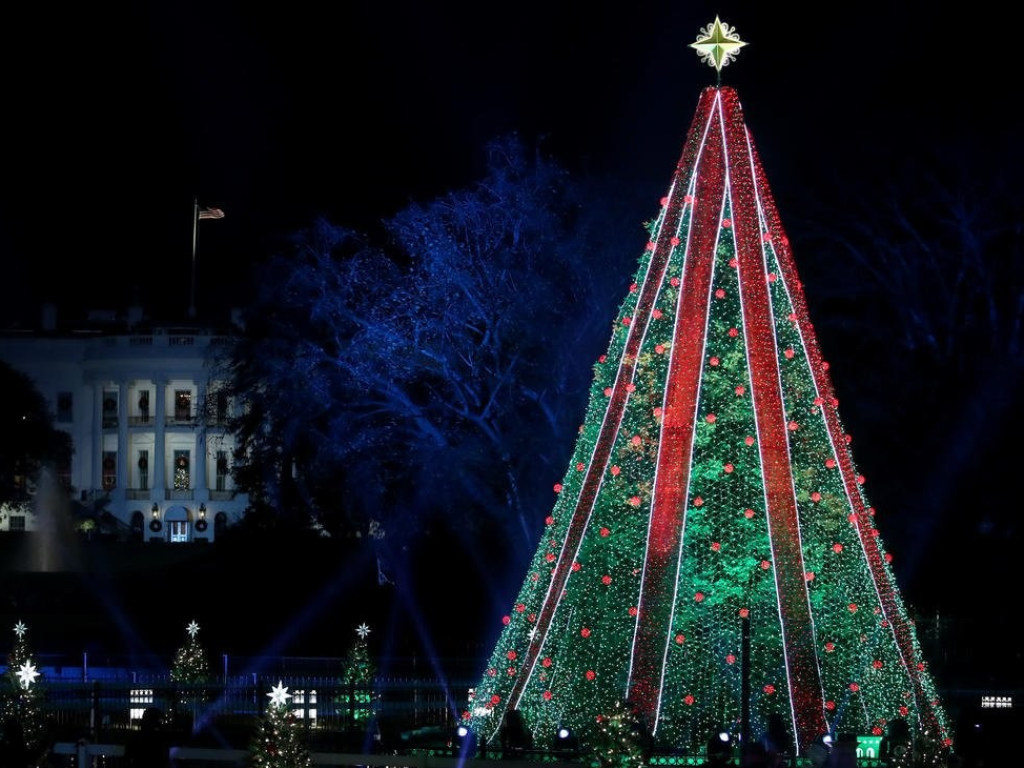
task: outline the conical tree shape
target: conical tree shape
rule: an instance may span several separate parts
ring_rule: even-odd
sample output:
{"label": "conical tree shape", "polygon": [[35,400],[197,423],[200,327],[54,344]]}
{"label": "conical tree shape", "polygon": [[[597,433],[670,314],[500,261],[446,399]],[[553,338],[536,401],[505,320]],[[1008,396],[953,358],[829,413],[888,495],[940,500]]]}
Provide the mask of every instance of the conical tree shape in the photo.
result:
{"label": "conical tree shape", "polygon": [[549,741],[559,725],[570,726],[584,742],[595,737],[595,724],[626,701],[649,724],[655,747],[698,750],[714,730],[725,726],[755,739],[779,719],[801,754],[823,733],[881,734],[888,722],[902,717],[937,755],[951,745],[951,732],[896,584],[842,426],[830,378],[808,317],[801,284],[763,171],[734,89],[712,86],[703,91],[682,154],[632,285],[614,324],[609,350],[598,361],[585,421],[540,544],[465,717],[480,739],[493,740],[508,709],[520,709],[538,744]]}

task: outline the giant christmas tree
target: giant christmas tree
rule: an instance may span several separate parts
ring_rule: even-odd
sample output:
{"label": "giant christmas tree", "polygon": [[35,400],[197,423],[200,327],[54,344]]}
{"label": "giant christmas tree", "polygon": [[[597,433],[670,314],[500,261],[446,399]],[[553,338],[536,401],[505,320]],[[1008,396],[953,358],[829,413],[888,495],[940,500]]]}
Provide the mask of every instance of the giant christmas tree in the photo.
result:
{"label": "giant christmas tree", "polygon": [[[697,750],[720,727],[743,732],[751,741],[780,721],[800,754],[824,733],[880,734],[894,721],[907,721],[917,736],[918,753],[936,759],[951,746],[951,731],[896,584],[839,416],[828,369],[817,343],[788,243],[735,91],[720,85],[703,90],[685,144],[627,297],[614,321],[610,347],[598,360],[585,420],[538,549],[464,718],[479,737],[492,742],[507,711],[520,709],[538,745],[550,740],[558,727],[569,726],[585,742],[597,739],[600,722],[625,704],[646,724],[655,748]],[[717,18],[692,46],[719,71],[744,43]]]}

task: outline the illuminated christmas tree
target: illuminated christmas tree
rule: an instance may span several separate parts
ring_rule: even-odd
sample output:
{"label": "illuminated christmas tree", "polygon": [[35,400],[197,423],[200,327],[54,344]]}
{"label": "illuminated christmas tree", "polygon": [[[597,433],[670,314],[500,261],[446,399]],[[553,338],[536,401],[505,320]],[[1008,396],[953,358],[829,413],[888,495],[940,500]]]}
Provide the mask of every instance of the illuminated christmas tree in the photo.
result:
{"label": "illuminated christmas tree", "polygon": [[33,659],[31,649],[27,639],[27,626],[20,620],[14,627],[15,643],[8,655],[4,689],[0,698],[0,723],[6,724],[10,721],[16,723],[28,754],[35,754],[45,746],[45,719],[42,708],[43,694],[40,684],[41,675]]}
{"label": "illuminated christmas tree", "polygon": [[208,697],[204,686],[209,682],[210,670],[206,649],[200,644],[197,638],[199,630],[198,622],[192,621],[186,627],[187,640],[176,652],[170,673],[171,680],[178,684],[178,704],[188,709],[195,709],[197,705],[206,701]]}
{"label": "illuminated christmas tree", "polygon": [[266,712],[261,719],[256,733],[250,743],[248,765],[252,768],[311,768],[312,764],[311,756],[302,739],[300,724],[286,702],[291,696],[280,681],[269,693],[270,701]]}
{"label": "illuminated christmas tree", "polygon": [[[722,727],[754,740],[780,722],[800,755],[823,733],[882,734],[890,721],[904,719],[937,759],[952,745],[950,728],[897,586],[839,415],[828,367],[818,346],[790,249],[735,90],[719,85],[703,90],[681,156],[627,295],[615,320],[609,348],[597,363],[585,419],[537,551],[464,718],[480,739],[493,740],[507,711],[520,709],[538,744],[549,741],[559,726],[568,726],[596,751],[602,742],[599,723],[627,703],[649,726],[655,748],[698,751]],[[692,46],[719,72],[745,43],[716,18]]]}
{"label": "illuminated christmas tree", "polygon": [[346,658],[343,679],[345,692],[338,702],[347,709],[351,722],[361,722],[367,720],[373,713],[375,696],[373,688],[376,676],[376,669],[370,657],[367,639],[371,629],[364,623],[356,628],[356,638]]}

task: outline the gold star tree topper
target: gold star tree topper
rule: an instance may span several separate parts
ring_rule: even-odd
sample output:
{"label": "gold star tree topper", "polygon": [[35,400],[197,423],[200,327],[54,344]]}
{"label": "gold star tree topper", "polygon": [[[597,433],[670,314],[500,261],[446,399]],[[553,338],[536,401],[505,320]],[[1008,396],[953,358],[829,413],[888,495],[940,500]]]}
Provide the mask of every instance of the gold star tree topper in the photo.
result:
{"label": "gold star tree topper", "polygon": [[733,60],[738,54],[739,49],[748,44],[739,38],[734,28],[723,22],[716,16],[715,21],[702,29],[695,42],[690,44],[691,48],[695,49],[703,60],[719,72]]}

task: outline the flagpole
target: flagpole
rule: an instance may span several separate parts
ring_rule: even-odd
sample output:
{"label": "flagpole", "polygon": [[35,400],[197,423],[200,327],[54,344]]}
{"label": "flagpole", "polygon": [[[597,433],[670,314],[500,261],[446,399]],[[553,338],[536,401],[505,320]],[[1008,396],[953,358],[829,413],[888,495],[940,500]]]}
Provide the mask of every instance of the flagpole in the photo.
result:
{"label": "flagpole", "polygon": [[194,198],[193,211],[193,223],[192,244],[190,301],[188,315],[190,319],[194,319],[196,315],[195,295],[196,269],[197,238],[199,217],[198,202],[197,198]]}

